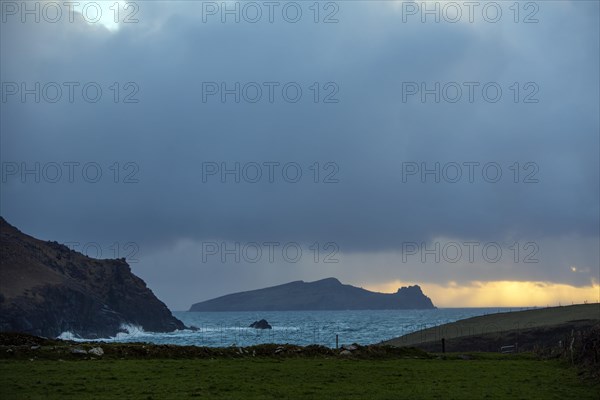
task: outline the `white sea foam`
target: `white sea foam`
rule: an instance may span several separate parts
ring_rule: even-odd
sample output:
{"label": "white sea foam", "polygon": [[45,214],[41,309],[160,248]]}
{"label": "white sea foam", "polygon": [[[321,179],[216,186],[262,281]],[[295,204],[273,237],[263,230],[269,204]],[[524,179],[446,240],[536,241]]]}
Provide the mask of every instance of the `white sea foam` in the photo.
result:
{"label": "white sea foam", "polygon": [[116,341],[121,341],[134,339],[146,336],[150,333],[145,331],[141,326],[132,324],[121,324],[120,329],[125,332],[118,332],[115,337],[111,338]]}
{"label": "white sea foam", "polygon": [[83,338],[69,331],[62,332],[57,338],[62,340],[77,341],[81,342],[84,341],[113,341],[115,342],[132,341],[139,338],[151,336],[154,332],[146,332],[141,326],[133,324],[125,323],[120,325],[120,329],[124,332],[119,332],[114,336],[103,338],[97,338],[93,339],[87,338]]}
{"label": "white sea foam", "polygon": [[64,331],[66,332],[62,332],[57,338],[63,340],[75,341],[79,341],[84,340],[80,338],[80,337],[69,331]]}

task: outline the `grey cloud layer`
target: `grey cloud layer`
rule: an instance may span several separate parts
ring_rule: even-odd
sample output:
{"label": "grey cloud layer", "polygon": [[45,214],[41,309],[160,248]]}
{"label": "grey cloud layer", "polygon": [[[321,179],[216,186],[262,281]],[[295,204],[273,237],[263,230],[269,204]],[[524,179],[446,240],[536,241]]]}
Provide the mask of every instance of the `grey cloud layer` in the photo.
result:
{"label": "grey cloud layer", "polygon": [[[107,87],[113,82],[137,82],[139,104],[85,103],[34,104],[11,101],[2,104],[2,161],[96,161],[106,168],[114,162],[135,162],[140,167],[138,184],[112,184],[108,178],[98,183],[22,184],[13,178],[2,183],[2,213],[12,224],[45,237],[66,240],[134,240],[147,249],[169,251],[178,240],[293,241],[304,243],[335,241],[345,254],[399,251],[403,241],[421,242],[441,236],[466,240],[553,240],[570,235],[599,238],[598,3],[543,3],[540,24],[514,24],[507,20],[497,24],[402,24],[400,13],[388,3],[340,3],[339,24],[237,24],[201,23],[199,5],[143,2],[138,23],[111,34],[82,24],[2,24],[2,81],[96,81]],[[202,162],[298,162],[306,175],[314,161],[337,163],[339,184],[313,184],[308,176],[299,183],[222,184],[215,178],[202,182]],[[203,81],[296,81],[305,88],[304,101],[249,104],[202,102]],[[499,82],[505,90],[502,102],[421,103],[417,101],[401,102],[403,82]],[[422,184],[415,176],[402,183],[402,162],[470,162],[496,162],[503,166],[504,179],[500,182]],[[340,89],[337,104],[313,104],[306,89],[314,82],[336,82]],[[514,82],[539,84],[538,104],[513,104],[508,87]],[[539,166],[536,184],[513,184],[508,165],[533,161]],[[528,276],[581,283],[579,278],[539,271]],[[587,264],[597,259],[598,247],[589,249]],[[430,281],[451,279],[431,272]],[[157,265],[147,275],[162,276]],[[481,268],[480,279],[494,276]],[[506,277],[520,275],[507,270]]]}

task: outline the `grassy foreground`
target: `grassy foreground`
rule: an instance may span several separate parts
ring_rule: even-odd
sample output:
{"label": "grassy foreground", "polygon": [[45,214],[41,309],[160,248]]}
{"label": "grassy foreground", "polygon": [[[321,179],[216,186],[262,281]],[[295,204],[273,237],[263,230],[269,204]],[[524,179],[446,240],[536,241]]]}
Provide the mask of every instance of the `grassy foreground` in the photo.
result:
{"label": "grassy foreground", "polygon": [[89,399],[95,398],[170,399],[201,398],[224,399],[422,399],[598,399],[598,384],[582,383],[575,368],[568,368],[556,360],[542,361],[527,355],[474,354],[464,359],[450,355],[445,359],[388,359],[382,360],[325,358],[273,358],[160,359],[36,360],[0,360],[0,399]]}

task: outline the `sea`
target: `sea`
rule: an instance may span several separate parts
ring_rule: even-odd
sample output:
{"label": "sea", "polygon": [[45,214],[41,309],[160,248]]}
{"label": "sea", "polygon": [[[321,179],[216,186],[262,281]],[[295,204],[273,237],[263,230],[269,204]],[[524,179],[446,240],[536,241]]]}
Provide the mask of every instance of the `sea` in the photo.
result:
{"label": "sea", "polygon": [[[107,342],[145,342],[157,344],[191,345],[213,347],[248,346],[267,343],[292,344],[304,346],[314,344],[321,345],[332,348],[336,347],[336,336],[339,345],[356,343],[362,345],[374,344],[419,330],[471,317],[503,312],[523,310],[528,308],[438,308],[427,310],[362,310],[332,311],[280,311],[248,312],[173,312],[174,316],[181,320],[186,326],[195,326],[194,330],[188,329],[165,333],[147,332],[137,326],[125,325],[121,328],[125,331],[113,337],[96,339]],[[249,328],[250,324],[261,319],[266,319],[273,328],[264,330]],[[70,340],[84,340],[68,332],[64,332],[59,338]]]}

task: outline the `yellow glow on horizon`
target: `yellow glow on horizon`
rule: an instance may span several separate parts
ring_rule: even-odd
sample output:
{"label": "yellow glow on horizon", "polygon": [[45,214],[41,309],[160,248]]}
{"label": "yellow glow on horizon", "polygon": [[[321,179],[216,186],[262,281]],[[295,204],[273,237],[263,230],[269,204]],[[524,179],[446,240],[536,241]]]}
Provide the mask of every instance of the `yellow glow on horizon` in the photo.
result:
{"label": "yellow glow on horizon", "polygon": [[[496,281],[484,282],[476,281],[466,285],[459,285],[455,282],[450,282],[446,285],[434,284],[419,284],[425,294],[430,297],[436,307],[516,307],[577,304],[586,302],[591,303],[600,302],[600,284],[595,283],[582,287],[577,287],[565,284],[528,281]],[[363,286],[369,290],[393,294],[400,287],[414,284],[398,281],[387,282],[387,283]]]}

